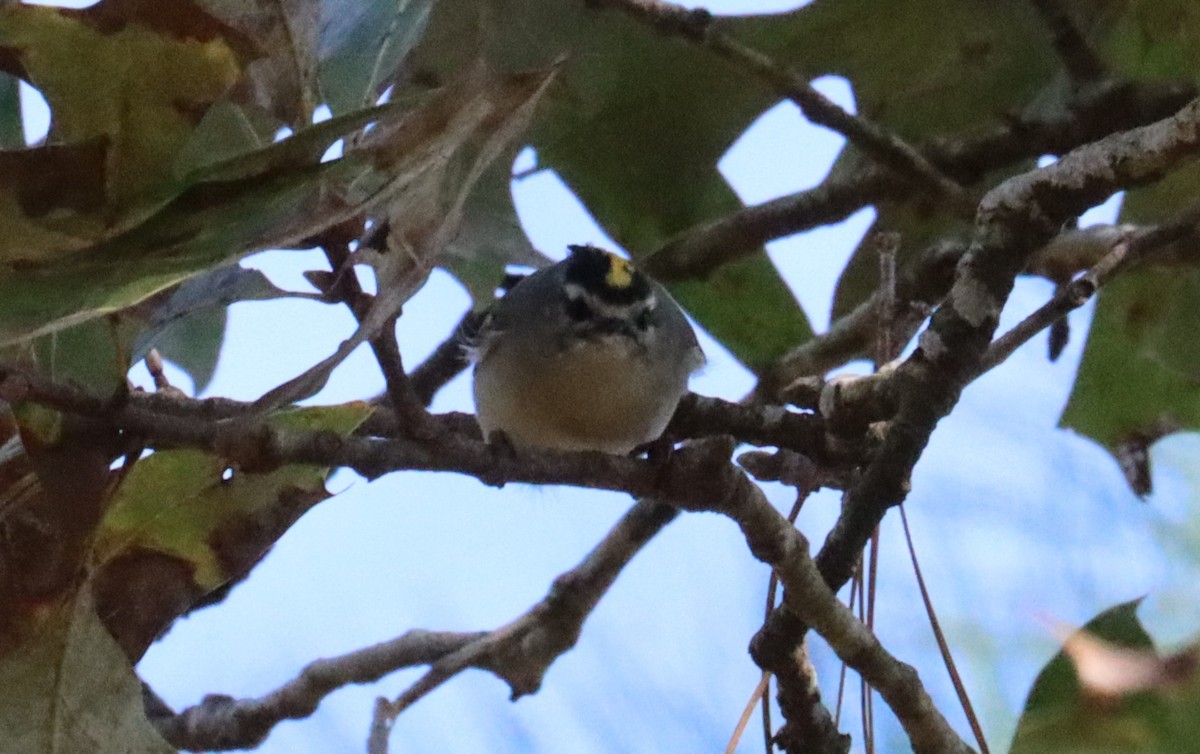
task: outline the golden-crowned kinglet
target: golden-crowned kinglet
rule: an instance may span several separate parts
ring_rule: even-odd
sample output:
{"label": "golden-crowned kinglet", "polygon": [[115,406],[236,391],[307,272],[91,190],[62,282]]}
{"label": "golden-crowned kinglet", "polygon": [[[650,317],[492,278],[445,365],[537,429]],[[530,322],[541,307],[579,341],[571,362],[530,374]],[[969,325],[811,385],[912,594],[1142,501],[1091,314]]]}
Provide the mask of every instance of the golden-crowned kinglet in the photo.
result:
{"label": "golden-crowned kinglet", "polygon": [[622,258],[592,246],[571,246],[569,257],[518,282],[485,317],[475,345],[474,396],[478,419],[485,438],[499,430],[515,443],[569,450],[593,449],[621,455],[661,435],[686,389],[689,375],[705,363],[691,326],[669,293]]}

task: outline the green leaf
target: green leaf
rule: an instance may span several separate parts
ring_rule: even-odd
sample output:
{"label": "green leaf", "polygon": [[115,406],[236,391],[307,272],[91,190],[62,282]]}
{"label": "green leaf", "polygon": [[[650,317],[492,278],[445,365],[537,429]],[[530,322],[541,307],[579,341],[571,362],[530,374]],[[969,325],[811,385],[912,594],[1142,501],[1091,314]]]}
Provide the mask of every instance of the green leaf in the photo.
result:
{"label": "green leaf", "polygon": [[172,173],[182,179],[205,168],[232,160],[270,145],[277,123],[257,110],[223,100],[210,107],[182,147],[172,167]]}
{"label": "green leaf", "polygon": [[99,246],[52,265],[0,273],[0,345],[52,332],[123,309],[175,285],[202,270],[260,248],[265,248],[295,237],[285,226],[307,217],[321,180],[344,172],[347,165],[331,164],[269,179],[222,185],[201,185],[191,189],[145,224]]}
{"label": "green leaf", "polygon": [[236,302],[269,300],[277,298],[308,295],[290,293],[275,286],[259,271],[234,265],[216,269],[185,281],[151,312],[132,347],[132,360],[136,362],[154,348],[190,375],[197,393],[205,389],[213,375],[225,332],[228,307]]}
{"label": "green leaf", "polygon": [[29,630],[24,642],[0,657],[0,738],[6,751],[23,754],[168,754],[175,751],[157,733],[145,717],[141,685],[127,659],[97,618],[89,587],[83,587],[69,603],[51,608]]}
{"label": "green leaf", "polygon": [[[1195,334],[1200,326],[1200,313],[1196,306],[1200,292],[1200,272],[1185,259],[1183,267],[1166,258],[1162,267],[1141,269],[1124,274],[1101,289],[1079,371],[1059,424],[1091,438],[1116,454],[1131,481],[1149,478],[1148,458],[1142,457],[1145,446],[1169,432],[1200,428],[1200,394],[1195,389],[1200,373],[1200,351]],[[1155,185],[1127,193],[1121,212],[1122,222],[1151,223],[1164,220],[1200,196],[1200,169],[1192,165]],[[1137,449],[1139,467],[1132,476],[1123,449],[1126,445]],[[1150,491],[1135,484],[1141,494]]]}
{"label": "green leaf", "polygon": [[[1084,434],[1114,452],[1137,492],[1148,493],[1150,474],[1147,445],[1170,431],[1200,428],[1200,400],[1194,387],[1200,371],[1200,352],[1194,336],[1199,322],[1195,303],[1200,287],[1200,274],[1189,265],[1183,269],[1145,269],[1126,274],[1101,290],[1080,368],[1060,424]],[[1140,80],[1189,78],[1195,82],[1200,63],[1200,8],[1188,0],[1131,1],[1120,4],[1121,13],[1112,14],[1106,33],[1098,36],[1103,57],[1124,74]],[[1165,220],[1200,196],[1200,169],[1192,166],[1148,187],[1128,191],[1121,210],[1122,222],[1151,223]]]}
{"label": "green leaf", "polygon": [[1144,0],[1125,0],[1125,2],[1111,4],[1120,6],[1124,12],[1117,14],[1112,23],[1110,32],[1103,36],[1101,54],[1115,69],[1129,76],[1143,80],[1164,79],[1196,78],[1195,72],[1200,69],[1200,8],[1188,0],[1159,0],[1155,3]]}
{"label": "green leaf", "polygon": [[48,333],[32,341],[30,347],[34,367],[49,379],[82,385],[99,394],[114,395],[124,385],[131,362],[131,342],[137,329],[133,323],[114,317],[94,320]]}
{"label": "green leaf", "polygon": [[446,249],[440,263],[468,289],[477,307],[486,307],[494,298],[494,292],[503,279],[505,266],[510,265],[540,267],[549,263],[549,259],[534,248],[517,219],[511,188],[511,167],[514,156],[510,154],[498,160],[483,175],[468,197],[464,206],[462,227]]}
{"label": "green leaf", "polygon": [[1152,439],[1162,434],[1156,427],[1200,428],[1200,395],[1195,388],[1200,366],[1194,338],[1200,322],[1195,307],[1200,295],[1200,270],[1147,270],[1112,281],[1102,293],[1073,390],[1060,422],[1111,449],[1142,435]]}
{"label": "green leaf", "polygon": [[322,96],[334,114],[351,111],[374,103],[397,72],[400,65],[424,32],[433,0],[399,0],[395,2],[363,2],[359,0],[325,0],[321,5],[321,30],[319,40],[319,77]]}

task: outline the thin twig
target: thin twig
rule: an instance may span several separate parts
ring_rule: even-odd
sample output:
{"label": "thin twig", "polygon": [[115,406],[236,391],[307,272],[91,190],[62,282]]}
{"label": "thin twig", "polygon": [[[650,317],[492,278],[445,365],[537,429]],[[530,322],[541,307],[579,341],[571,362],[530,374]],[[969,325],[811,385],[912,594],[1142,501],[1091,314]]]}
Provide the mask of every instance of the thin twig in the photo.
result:
{"label": "thin twig", "polygon": [[[894,341],[896,297],[896,255],[899,244],[899,235],[895,233],[878,233],[870,240],[876,250],[879,265],[878,308],[878,319],[874,360],[876,373],[892,360],[896,348]],[[859,593],[866,596],[866,624],[869,630],[874,631],[880,543],[880,533],[878,525],[871,537],[864,578],[864,589]],[[864,743],[867,754],[874,754],[875,749],[873,696],[870,687],[864,679],[861,685],[863,716]]]}
{"label": "thin twig", "polygon": [[872,240],[878,256],[880,275],[877,302],[878,309],[876,347],[874,356],[875,370],[879,369],[895,357],[895,328],[897,293],[896,276],[896,257],[899,244],[899,235],[895,233],[876,233]]}
{"label": "thin twig", "polygon": [[[769,684],[771,676],[770,672],[764,671],[761,676],[760,680],[751,694],[741,714],[733,732],[725,748],[725,754],[736,754],[737,747],[752,716],[760,701],[769,697]],[[771,748],[769,730],[768,726],[767,744],[768,754]]]}
{"label": "thin twig", "polygon": [[[404,423],[404,430],[416,432],[427,432],[431,426],[423,403],[418,396],[405,371],[395,332],[396,318],[392,318],[380,332],[368,341],[386,382],[388,396],[395,411]],[[345,303],[349,307],[360,327],[371,306],[372,297],[364,292],[356,277],[349,247],[347,242],[328,233],[328,237],[320,239],[322,248],[329,262],[334,275],[330,288],[326,293]]]}
{"label": "thin twig", "polygon": [[[848,665],[843,661],[840,666],[838,689],[835,712],[835,725],[840,725],[841,716],[845,697],[847,675]],[[862,581],[856,577],[852,577],[851,581],[850,590],[847,601],[847,605],[852,608],[855,602]]]}
{"label": "thin twig", "polygon": [[979,747],[980,754],[990,754],[980,723],[958,670],[948,643],[942,630],[919,564],[904,506],[900,504],[899,510],[906,541],[922,600],[942,658],[962,707]]}
{"label": "thin twig", "polygon": [[944,199],[960,216],[971,217],[976,203],[962,187],[901,138],[868,119],[848,113],[816,90],[802,77],[789,68],[740,42],[717,28],[712,15],[703,9],[690,10],[661,0],[584,0],[593,7],[614,7],[648,24],[659,32],[683,37],[704,46],[738,65],[796,103],[807,119],[841,134],[872,158],[910,178],[921,188]]}
{"label": "thin twig", "polygon": [[1111,250],[1086,272],[1067,284],[1060,287],[1049,301],[992,343],[981,359],[978,370],[979,374],[989,371],[1005,361],[1021,346],[1041,331],[1083,305],[1114,277],[1154,253],[1177,241],[1195,234],[1200,205],[1195,205],[1165,224],[1144,228],[1127,230],[1115,237]]}
{"label": "thin twig", "polygon": [[[1005,117],[988,132],[941,138],[922,147],[929,160],[964,185],[973,185],[985,179],[995,170],[1027,162],[1045,154],[1061,155],[1083,144],[1169,116],[1196,95],[1196,87],[1190,82],[1107,81],[1075,91],[1059,112],[1047,113],[1042,107],[1032,108],[1028,114]],[[721,266],[758,254],[767,242],[843,220],[866,206],[903,201],[917,196],[899,174],[876,164],[869,164],[859,170],[833,173],[816,187],[740,209],[718,218],[707,220],[672,237],[641,263],[648,273],[663,281],[706,278]]]}
{"label": "thin twig", "polygon": [[471,667],[486,667],[508,682],[515,698],[537,691],[546,671],[556,658],[575,645],[585,620],[625,566],[650,539],[675,518],[677,511],[674,507],[646,499],[636,503],[576,567],[556,578],[546,597],[512,622],[484,635],[434,663],[426,674],[394,700],[381,704],[379,714],[390,723],[403,711],[464,669]]}
{"label": "thin twig", "polygon": [[424,406],[428,407],[439,390],[467,368],[470,362],[467,349],[467,344],[483,319],[483,314],[479,312],[469,311],[462,318],[450,336],[440,344],[423,362],[413,369],[409,375],[409,381],[417,400]]}
{"label": "thin twig", "polygon": [[[866,616],[865,623],[869,631],[875,632],[875,608],[876,604],[880,537],[879,528],[877,527],[871,538],[868,554],[866,573]],[[872,689],[864,680],[863,688],[864,704],[864,725],[866,748],[867,754],[874,754],[875,741],[874,711]]]}
{"label": "thin twig", "polygon": [[175,747],[193,751],[247,749],[257,747],[276,725],[285,720],[303,719],[313,714],[326,696],[348,685],[370,683],[403,668],[430,663],[479,639],[481,633],[436,632],[413,630],[389,641],[332,658],[317,660],[306,666],[296,677],[274,691],[260,698],[238,699],[222,695],[208,695],[199,704],[174,714],[155,714],[149,717],[161,735]]}
{"label": "thin twig", "polygon": [[163,359],[157,348],[151,348],[144,358],[144,362],[151,377],[156,390],[161,391],[170,390],[172,386],[168,377],[165,372],[165,367]]}

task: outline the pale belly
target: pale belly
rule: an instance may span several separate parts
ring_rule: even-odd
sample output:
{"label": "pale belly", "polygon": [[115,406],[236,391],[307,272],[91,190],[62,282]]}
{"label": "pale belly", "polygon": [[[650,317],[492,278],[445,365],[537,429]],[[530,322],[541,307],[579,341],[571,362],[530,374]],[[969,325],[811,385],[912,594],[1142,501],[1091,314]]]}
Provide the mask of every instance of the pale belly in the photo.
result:
{"label": "pale belly", "polygon": [[[653,378],[643,362],[617,346],[591,345],[568,354],[537,358],[535,364],[521,363],[519,376],[513,373],[519,360],[500,359],[476,370],[475,399],[480,426],[486,435],[501,429],[513,442],[569,450],[594,449],[621,455],[661,435],[686,387],[686,372]],[[489,353],[489,361],[499,355]]]}

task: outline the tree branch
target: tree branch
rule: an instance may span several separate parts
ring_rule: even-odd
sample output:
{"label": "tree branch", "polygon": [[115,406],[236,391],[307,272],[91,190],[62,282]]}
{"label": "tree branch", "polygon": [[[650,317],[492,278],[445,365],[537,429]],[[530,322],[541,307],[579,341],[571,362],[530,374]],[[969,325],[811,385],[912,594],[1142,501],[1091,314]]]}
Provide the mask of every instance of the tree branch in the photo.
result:
{"label": "tree branch", "polygon": [[[715,510],[737,520],[756,556],[773,565],[792,596],[785,596],[785,604],[794,609],[803,601],[802,614],[850,665],[867,677],[896,709],[919,751],[966,751],[949,743],[953,734],[925,696],[914,673],[888,655],[865,627],[858,624],[823,583],[815,564],[807,555],[807,542],[770,505],[743,472],[727,462],[733,441],[712,440],[686,447],[662,460],[646,460],[595,453],[571,453],[487,445],[475,438],[444,434],[431,439],[341,437],[330,433],[283,429],[261,421],[212,420],[156,414],[133,406],[114,407],[75,389],[0,369],[0,399],[46,401],[58,409],[103,416],[115,426],[145,437],[148,447],[197,447],[219,453],[233,462],[261,470],[289,462],[350,467],[369,478],[404,468],[462,472],[494,486],[513,481],[541,484],[563,484],[620,491],[692,510]],[[438,660],[423,681],[387,708],[400,710],[468,664],[482,662],[512,683],[515,693],[527,693],[540,683],[541,673],[528,674],[529,665],[512,663],[502,650],[520,640],[521,652],[551,659],[571,645],[579,625],[623,565],[669,516],[661,505],[641,502],[577,570],[558,580],[546,599],[522,618]],[[558,630],[546,629],[531,645],[532,632],[548,620],[558,624]]]}
{"label": "tree branch", "polygon": [[816,187],[738,210],[728,215],[694,226],[671,238],[643,261],[642,266],[652,277],[665,281],[705,278],[720,267],[758,253],[763,245],[773,240],[841,221],[860,209],[886,201],[897,201],[912,195],[907,183],[890,170],[872,166],[853,173],[830,176]]}
{"label": "tree branch", "polygon": [[310,716],[325,697],[345,685],[371,683],[394,671],[410,666],[430,664],[430,672],[395,702],[380,705],[388,728],[402,710],[467,666],[488,669],[511,684],[514,698],[536,692],[549,665],[576,643],[585,620],[625,566],[641,547],[678,515],[674,507],[645,500],[633,506],[578,566],[556,578],[548,596],[511,624],[489,632],[456,633],[413,630],[387,642],[336,657],[312,662],[293,680],[262,698],[237,700],[223,695],[209,695],[198,705],[174,714],[160,702],[149,706],[150,719],[168,741],[179,748],[196,751],[252,748],[260,744],[278,722]]}
{"label": "tree branch", "polygon": [[[1067,221],[1118,190],[1150,182],[1200,154],[1200,100],[1194,100],[1170,118],[1081,147],[1050,166],[1011,178],[989,193],[982,202],[971,249],[956,268],[956,281],[947,299],[934,314],[929,328],[920,336],[918,349],[891,376],[898,406],[879,449],[857,483],[844,495],[842,511],[814,561],[829,588],[837,590],[849,580],[862,549],[888,509],[905,500],[911,473],[938,422],[952,410],[966,384],[976,376],[1015,278],[1028,264],[1031,257]],[[786,657],[801,641],[809,621],[788,601],[766,621],[751,647],[757,654],[773,658]]]}
{"label": "tree branch", "polygon": [[480,636],[472,642],[434,662],[425,675],[394,700],[377,706],[376,716],[389,728],[400,713],[469,666],[487,668],[510,684],[513,700],[539,690],[545,673],[556,659],[575,645],[587,618],[622,570],[647,542],[676,517],[678,511],[674,507],[646,499],[635,504],[592,551],[574,568],[555,579],[547,596],[511,623]]}
{"label": "tree branch", "polygon": [[175,747],[191,751],[229,750],[254,748],[263,742],[274,727],[285,720],[303,719],[313,714],[322,700],[331,693],[347,685],[372,683],[390,673],[407,667],[428,664],[478,640],[483,634],[412,630],[392,640],[332,658],[316,660],[305,667],[298,676],[274,691],[260,698],[238,699],[223,695],[208,695],[199,704],[175,714],[160,704],[148,707],[148,717],[165,739]]}
{"label": "tree branch", "polygon": [[860,673],[884,698],[904,727],[915,753],[952,752],[962,754],[972,751],[951,728],[924,689],[916,671],[890,655],[868,628],[854,617],[851,611],[837,599],[809,554],[809,544],[805,537],[772,506],[763,493],[742,471],[727,463],[717,463],[715,451],[705,480],[714,493],[698,505],[684,505],[690,510],[708,510],[726,515],[738,524],[753,555],[771,566],[785,587],[784,604],[791,612],[821,635],[840,658]]}
{"label": "tree branch", "polygon": [[1052,325],[1070,312],[1082,306],[1115,276],[1146,259],[1155,252],[1183,239],[1195,236],[1200,205],[1196,205],[1182,213],[1170,222],[1156,226],[1126,230],[1117,238],[1106,255],[1082,275],[1058,289],[1053,298],[1008,332],[994,340],[982,358],[979,367],[979,375],[1004,362],[1018,348],[1044,329]]}
{"label": "tree branch", "polygon": [[[1023,116],[1008,116],[990,132],[938,139],[922,148],[928,159],[966,186],[975,184],[992,171],[1047,154],[1061,155],[1083,144],[1169,116],[1197,94],[1192,82],[1137,82],[1105,80],[1076,91],[1061,111],[1049,115],[1039,110]],[[890,170],[872,164],[858,171],[831,175],[817,187],[746,208],[696,226],[673,237],[643,262],[646,271],[662,281],[704,278],[723,265],[755,254],[769,241],[842,220],[866,206],[912,197],[907,182]]]}
{"label": "tree branch", "polygon": [[923,190],[946,201],[957,214],[968,217],[974,213],[975,201],[965,190],[918,151],[894,134],[868,119],[848,113],[816,90],[803,78],[787,67],[720,31],[712,15],[704,9],[691,10],[660,0],[584,0],[592,7],[614,7],[646,23],[661,33],[680,36],[703,46],[740,66],[795,103],[808,120],[841,134],[875,160],[909,178]]}
{"label": "tree branch", "polygon": [[856,557],[886,510],[905,499],[909,475],[938,421],[952,410],[964,386],[975,376],[998,321],[999,313],[1018,273],[1026,267],[1030,258],[1066,221],[1121,189],[1150,182],[1200,153],[1200,100],[1194,100],[1173,117],[1081,147],[1050,166],[1011,178],[986,195],[981,205],[974,241],[968,254],[957,267],[956,281],[945,303],[935,313],[916,350],[895,373],[899,408],[878,455],[865,471],[860,482],[847,493],[842,514],[816,559],[831,586],[837,589],[849,579]]}

